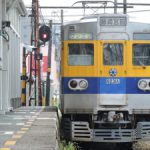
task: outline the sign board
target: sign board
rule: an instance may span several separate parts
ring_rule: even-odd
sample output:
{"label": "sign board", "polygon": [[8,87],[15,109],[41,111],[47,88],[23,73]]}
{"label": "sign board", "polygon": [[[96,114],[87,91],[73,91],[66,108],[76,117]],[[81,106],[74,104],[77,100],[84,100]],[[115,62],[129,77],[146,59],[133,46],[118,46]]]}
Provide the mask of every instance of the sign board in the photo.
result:
{"label": "sign board", "polygon": [[72,40],[92,40],[93,36],[92,38],[92,33],[70,33],[69,35],[69,39]]}
{"label": "sign board", "polygon": [[127,24],[127,18],[124,16],[101,16],[100,19],[100,23],[99,21],[100,25],[101,26],[126,26]]}

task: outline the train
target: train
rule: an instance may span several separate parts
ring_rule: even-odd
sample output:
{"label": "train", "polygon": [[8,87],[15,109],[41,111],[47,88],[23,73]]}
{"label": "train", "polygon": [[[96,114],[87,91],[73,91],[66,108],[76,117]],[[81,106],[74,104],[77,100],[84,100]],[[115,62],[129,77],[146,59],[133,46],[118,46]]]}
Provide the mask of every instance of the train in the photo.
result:
{"label": "train", "polygon": [[60,107],[62,113],[61,128],[61,135],[66,139],[74,141],[87,142],[118,143],[132,143],[141,140],[150,140],[150,24],[130,21],[128,14],[100,14],[98,15],[85,16],[78,21],[69,22],[63,26],[63,36],[61,56],[61,89],[62,93]]}

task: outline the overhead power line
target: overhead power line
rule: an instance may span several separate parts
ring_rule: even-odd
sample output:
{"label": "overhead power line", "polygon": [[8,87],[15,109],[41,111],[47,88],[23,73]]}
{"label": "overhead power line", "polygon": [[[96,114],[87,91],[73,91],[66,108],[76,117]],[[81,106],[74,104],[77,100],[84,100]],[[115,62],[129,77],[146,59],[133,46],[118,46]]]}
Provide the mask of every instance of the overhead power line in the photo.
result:
{"label": "overhead power line", "polygon": [[128,13],[132,13],[141,12],[145,12],[150,11],[150,9],[146,9],[148,10],[142,10],[132,11],[128,11]]}
{"label": "overhead power line", "polygon": [[[128,5],[135,6],[150,6],[150,3],[126,3],[126,5],[127,5],[130,6]],[[124,5],[124,3],[117,3],[117,5]]]}
{"label": "overhead power line", "polygon": [[[112,6],[108,6],[106,7],[102,6],[104,7],[101,6],[97,7],[99,6],[85,7],[79,7],[65,6],[41,6],[38,8],[43,9],[91,9],[91,8],[95,9],[93,8],[98,9],[106,9],[106,8],[110,9],[114,9],[116,7]],[[117,8],[125,8],[122,6],[117,6]],[[133,8],[133,6],[127,6],[127,8]],[[30,9],[32,7],[25,7]]]}

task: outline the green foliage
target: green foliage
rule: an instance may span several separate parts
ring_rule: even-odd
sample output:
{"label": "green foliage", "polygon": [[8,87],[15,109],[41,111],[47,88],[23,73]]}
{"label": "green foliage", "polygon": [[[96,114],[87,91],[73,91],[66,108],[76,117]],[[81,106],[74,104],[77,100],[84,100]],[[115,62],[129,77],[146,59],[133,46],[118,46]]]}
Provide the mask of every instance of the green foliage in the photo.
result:
{"label": "green foliage", "polygon": [[74,144],[70,142],[69,143],[63,142],[60,144],[60,150],[77,150]]}

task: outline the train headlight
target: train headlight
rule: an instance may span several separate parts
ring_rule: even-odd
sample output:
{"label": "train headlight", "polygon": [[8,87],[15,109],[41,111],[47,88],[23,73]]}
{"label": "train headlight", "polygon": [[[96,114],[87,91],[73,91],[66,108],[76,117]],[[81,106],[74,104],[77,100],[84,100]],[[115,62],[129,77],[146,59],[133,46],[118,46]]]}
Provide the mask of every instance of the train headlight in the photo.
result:
{"label": "train headlight", "polygon": [[85,80],[81,80],[79,83],[80,88],[85,89],[88,87],[88,82]]}
{"label": "train headlight", "polygon": [[69,86],[71,89],[75,89],[76,88],[78,84],[76,80],[72,80],[69,82]]}
{"label": "train headlight", "polygon": [[68,85],[69,89],[74,90],[86,90],[88,86],[88,81],[85,79],[71,79],[70,81],[69,79]]}
{"label": "train headlight", "polygon": [[139,89],[143,89],[142,90],[146,89],[147,85],[147,82],[144,80],[140,80],[138,83],[138,85]]}

